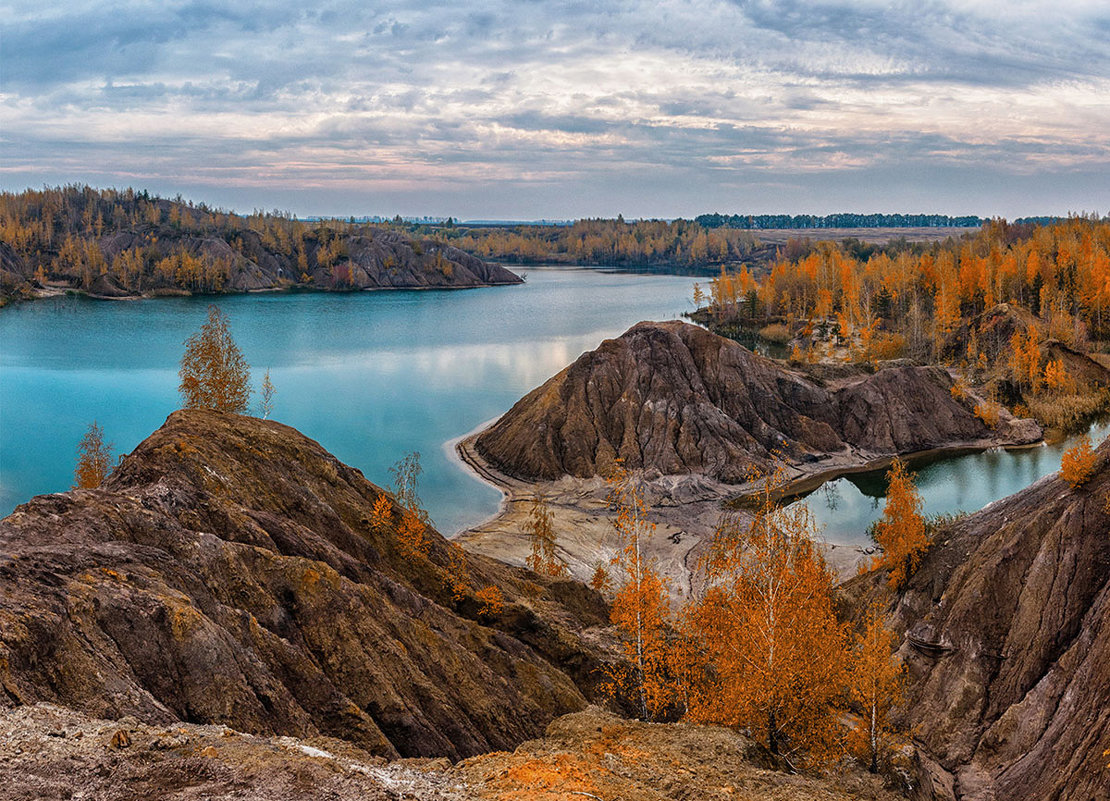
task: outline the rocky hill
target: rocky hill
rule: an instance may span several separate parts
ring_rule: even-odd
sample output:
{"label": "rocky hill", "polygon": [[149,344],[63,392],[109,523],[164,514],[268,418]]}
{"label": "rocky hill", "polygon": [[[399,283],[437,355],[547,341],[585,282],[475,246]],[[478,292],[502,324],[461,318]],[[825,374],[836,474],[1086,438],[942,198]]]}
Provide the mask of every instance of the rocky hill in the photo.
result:
{"label": "rocky hill", "polygon": [[[0,523],[0,706],[52,702],[100,719],[132,716],[146,725],[223,724],[254,734],[339,737],[374,755],[462,757],[511,746],[539,734],[553,717],[585,707],[602,653],[585,644],[584,630],[608,622],[601,597],[575,582],[546,580],[481,557],[469,556],[462,598],[452,597],[449,544],[430,529],[428,558],[412,558],[399,548],[397,530],[402,511],[390,501],[389,520],[379,526],[371,509],[383,491],[292,428],[251,418],[200,411],[179,411],[128,456],[101,488],[36,497]],[[490,585],[502,590],[504,609],[484,611],[475,593]]]}
{"label": "rocky hill", "polygon": [[508,475],[530,480],[553,480],[564,474],[583,478],[608,472],[618,457],[628,466],[666,474],[698,473],[726,483],[744,482],[750,469],[766,467],[777,452],[799,465],[834,458],[842,464],[963,443],[1024,443],[1039,440],[1041,431],[1032,421],[1016,421],[1006,415],[993,432],[973,413],[975,399],[957,400],[951,395],[952,378],[940,367],[889,367],[871,375],[860,373],[827,384],[754,354],[737,343],[683,322],[644,322],[588,353],[525,397],[474,442],[480,455]]}
{"label": "rocky hill", "polygon": [[239,214],[131,190],[97,190],[85,185],[0,194],[0,298],[56,292],[69,287],[97,297],[118,298],[167,293],[223,293],[296,287],[336,291],[402,288],[462,288],[522,283],[522,278],[498,265],[487,263],[441,240],[424,236],[415,228],[406,231],[398,219],[394,224],[372,224],[336,219],[303,221],[283,212]]}
{"label": "rocky hill", "polygon": [[[1099,470],[1085,486],[1076,490],[1054,475],[951,526],[928,552],[920,568],[891,609],[891,625],[904,636],[901,652],[909,667],[911,679],[905,717],[923,751],[921,798],[967,801],[1018,798],[1076,801],[1110,797],[1110,658],[1110,443],[1099,447]],[[842,588],[851,609],[884,597],[884,576],[864,576]]]}
{"label": "rocky hill", "polygon": [[[364,227],[342,235],[338,247],[316,232],[306,233],[302,240],[304,251],[303,263],[298,263],[298,255],[267,244],[262,237],[250,231],[237,232],[235,248],[220,236],[160,232],[160,236],[141,229],[120,232],[97,240],[106,259],[113,263],[123,252],[155,249],[157,259],[184,253],[220,274],[214,279],[203,276],[196,280],[198,289],[207,290],[208,286],[198,286],[217,279],[220,285],[213,290],[239,292],[300,286],[331,290],[442,288],[463,288],[522,283],[520,277],[501,266],[488,263],[458,249],[433,240],[414,239],[400,232]],[[156,269],[148,274],[132,276],[125,273],[111,276],[133,294],[172,288],[190,289],[191,276],[160,272]],[[323,252],[330,248],[336,254],[329,257]]]}

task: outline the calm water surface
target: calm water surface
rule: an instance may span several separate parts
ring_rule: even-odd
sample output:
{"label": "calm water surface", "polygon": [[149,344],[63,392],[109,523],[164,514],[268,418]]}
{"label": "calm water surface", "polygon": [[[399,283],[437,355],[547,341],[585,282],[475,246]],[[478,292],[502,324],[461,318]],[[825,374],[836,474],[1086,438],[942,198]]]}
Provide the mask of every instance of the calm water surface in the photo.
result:
{"label": "calm water surface", "polygon": [[[446,292],[399,291],[345,294],[267,294],[219,298],[235,337],[253,369],[256,387],[268,366],[276,389],[274,419],[294,426],[381,485],[389,484],[388,467],[410,450],[422,453],[421,495],[437,526],[449,533],[494,514],[500,494],[457,467],[444,443],[505,412],[517,399],[607,337],[617,336],[640,319],[672,319],[691,309],[692,278],[618,273],[595,269],[523,269],[526,285]],[[111,303],[71,297],[18,305],[0,312],[0,516],[35,494],[64,490],[71,484],[75,449],[90,420],[98,420],[118,452],[128,452],[179,406],[177,371],[184,339],[202,325],[209,300],[197,298]],[[961,456],[915,467],[929,514],[976,509],[1058,469],[1063,446]],[[831,482],[806,499],[832,542],[864,542],[867,525],[881,515],[884,484],[882,474],[854,476]]]}
{"label": "calm water surface", "polygon": [[[256,388],[268,366],[276,391],[272,418],[297,428],[380,485],[389,484],[388,467],[409,451],[420,451],[424,468],[419,491],[437,526],[449,533],[495,513],[500,494],[455,466],[442,445],[504,412],[520,397],[588,350],[643,319],[671,319],[692,308],[692,277],[620,274],[593,269],[518,269],[528,279],[525,285],[457,291],[397,291],[344,294],[263,294],[219,298],[219,305],[230,317],[232,333],[252,368]],[[34,495],[70,487],[77,444],[90,421],[97,420],[119,452],[129,452],[179,406],[177,371],[184,339],[204,322],[209,299],[191,298],[106,303],[73,297],[22,304],[0,311],[0,516]]]}
{"label": "calm water surface", "polygon": [[[909,461],[911,469],[916,473],[916,482],[927,515],[948,515],[975,511],[992,502],[1021,490],[1042,477],[1060,469],[1062,453],[1079,438],[1072,437],[1058,443],[1014,450],[997,449],[957,456],[935,457]],[[887,484],[884,470],[846,476],[827,482],[800,502],[808,504],[826,540],[836,543],[869,544],[868,527],[882,517]],[[1110,422],[1100,422],[1092,426],[1088,434],[1095,446],[1110,434]]]}

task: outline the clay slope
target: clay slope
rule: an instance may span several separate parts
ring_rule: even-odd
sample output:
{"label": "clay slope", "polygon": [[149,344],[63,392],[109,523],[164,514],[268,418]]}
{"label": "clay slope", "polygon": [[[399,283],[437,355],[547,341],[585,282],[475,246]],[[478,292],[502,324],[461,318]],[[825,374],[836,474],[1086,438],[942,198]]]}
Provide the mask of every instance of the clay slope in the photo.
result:
{"label": "clay slope", "polygon": [[[510,746],[539,733],[552,717],[584,707],[596,661],[579,636],[582,627],[605,624],[604,606],[597,594],[574,582],[550,582],[480,557],[468,557],[469,581],[462,601],[453,600],[447,577],[448,543],[432,531],[429,560],[404,558],[396,546],[397,507],[384,530],[371,525],[371,507],[381,490],[292,428],[241,416],[181,410],[129,455],[103,488],[36,497],[0,523],[0,704],[59,703],[103,719],[131,715],[154,726],[177,721],[225,724],[249,733],[340,737],[382,756],[445,755],[455,758]],[[506,606],[500,615],[481,617],[474,591],[492,583],[503,590]]]}
{"label": "clay slope", "polygon": [[973,441],[1024,442],[1039,440],[1040,430],[1030,422],[1005,419],[1000,430],[992,432],[973,414],[972,403],[957,401],[951,395],[952,378],[939,367],[892,367],[829,388],[696,326],[679,322],[642,323],[591,351],[522,399],[474,443],[481,456],[506,473],[525,479],[551,480],[565,474],[582,477],[608,473],[617,457],[629,466],[668,474],[701,473],[727,483],[743,482],[750,467],[765,467],[777,451],[796,462],[812,462],[835,453],[856,461]]}
{"label": "clay slope", "polygon": [[[922,797],[963,801],[1018,798],[1076,801],[1110,797],[1110,755],[1110,678],[1110,445],[1101,445],[1098,475],[1078,491],[1054,475],[955,524],[930,551],[894,610],[891,624],[906,635],[902,650],[911,674],[907,721],[926,753]],[[861,607],[883,578],[870,576],[851,582],[844,590]]]}

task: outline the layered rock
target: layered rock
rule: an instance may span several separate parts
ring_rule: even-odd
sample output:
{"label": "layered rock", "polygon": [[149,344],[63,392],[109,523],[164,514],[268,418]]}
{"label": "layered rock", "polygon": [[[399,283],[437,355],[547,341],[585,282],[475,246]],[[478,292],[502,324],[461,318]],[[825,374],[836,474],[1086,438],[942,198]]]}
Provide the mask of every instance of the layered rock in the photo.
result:
{"label": "layered rock", "polygon": [[[1110,642],[1110,444],[1101,445],[1097,475],[1078,490],[1054,475],[951,526],[929,552],[891,611],[891,625],[904,636],[901,652],[911,673],[904,719],[923,751],[921,798],[969,801],[1011,798],[1081,800],[1110,797],[1110,755]],[[870,576],[852,581],[843,588],[852,608],[863,608],[875,598],[885,598],[884,576]]]}
{"label": "layered rock", "polygon": [[581,477],[607,473],[619,457],[627,466],[667,474],[699,473],[727,483],[743,482],[752,468],[765,468],[778,453],[795,462],[811,462],[834,453],[856,461],[976,441],[1015,443],[1036,441],[1042,432],[1034,424],[1005,417],[998,431],[991,431],[973,412],[973,401],[952,398],[953,379],[937,367],[890,367],[872,375],[861,375],[827,386],[696,326],[679,322],[639,323],[617,339],[607,340],[526,396],[476,440],[475,448],[489,462],[507,474],[530,480],[553,480],[564,474]]}
{"label": "layered rock", "polygon": [[[412,558],[399,549],[397,530],[402,511],[391,502],[390,520],[378,526],[371,508],[383,491],[294,430],[272,422],[208,412],[181,411],[126,458],[102,488],[36,497],[0,523],[0,704],[60,703],[101,719],[132,715],[146,723],[220,723],[253,733],[339,737],[377,754],[463,756],[511,746],[540,732],[550,718],[585,706],[598,661],[579,635],[583,627],[605,624],[605,608],[597,594],[574,582],[547,581],[484,558],[470,556],[462,599],[453,598],[448,544],[429,528],[429,558]],[[501,613],[482,613],[475,591],[490,584],[501,589],[506,603]]]}

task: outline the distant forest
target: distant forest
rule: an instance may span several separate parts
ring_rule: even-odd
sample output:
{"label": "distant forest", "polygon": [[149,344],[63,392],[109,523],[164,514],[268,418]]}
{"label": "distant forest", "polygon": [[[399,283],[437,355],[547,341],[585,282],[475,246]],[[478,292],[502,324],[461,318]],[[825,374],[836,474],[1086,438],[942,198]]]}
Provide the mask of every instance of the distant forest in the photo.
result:
{"label": "distant forest", "polygon": [[[815,215],[727,215],[713,213],[696,216],[695,222],[708,230],[724,227],[751,230],[770,229],[883,228],[980,228],[986,220],[977,216],[952,216],[936,214],[874,214],[840,213],[821,216]],[[1055,218],[1043,218],[1036,221],[1047,221]],[[1019,220],[1015,222],[1030,222],[1034,220]]]}
{"label": "distant forest", "polygon": [[[582,219],[568,225],[470,225],[447,222],[393,220],[368,223],[349,218],[301,220],[280,210],[238,214],[177,198],[170,200],[142,191],[69,186],[0,194],[0,296],[19,296],[66,286],[102,295],[233,292],[286,287],[344,290],[398,286],[444,286],[477,285],[504,280],[480,262],[589,264],[687,271],[708,276],[746,264],[759,274],[779,259],[800,259],[812,250],[817,238],[803,233],[782,243],[759,240],[760,229],[904,227],[951,229],[953,239],[969,237],[985,223],[980,217],[888,214],[784,215],[703,215],[693,220]],[[901,239],[874,245],[847,238],[842,247],[854,258],[927,252],[933,245]]]}
{"label": "distant forest", "polygon": [[433,237],[417,238],[409,234],[409,226],[386,224],[370,225],[341,220],[303,221],[281,211],[238,214],[178,199],[170,200],[136,190],[101,190],[73,185],[14,193],[0,193],[0,299],[69,287],[108,297],[167,294],[208,294],[297,287],[338,291],[370,288],[472,286],[519,280]]}

